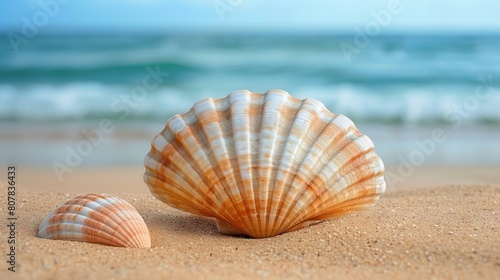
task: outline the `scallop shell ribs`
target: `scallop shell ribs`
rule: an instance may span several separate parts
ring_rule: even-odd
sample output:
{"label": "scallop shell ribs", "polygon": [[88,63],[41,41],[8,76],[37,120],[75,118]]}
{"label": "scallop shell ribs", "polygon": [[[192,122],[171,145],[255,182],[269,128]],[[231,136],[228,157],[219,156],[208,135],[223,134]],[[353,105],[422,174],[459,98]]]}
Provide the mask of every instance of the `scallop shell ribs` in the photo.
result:
{"label": "scallop shell ribs", "polygon": [[358,131],[352,121],[344,116],[330,113],[321,102],[311,99],[298,99],[281,90],[272,90],[262,94],[239,90],[222,99],[207,99],[197,102],[188,113],[174,116],[168,121],[164,130],[152,140],[151,151],[146,155],[144,180],[155,197],[170,206],[193,214],[215,218],[220,232],[224,234],[249,236],[258,238],[269,237],[308,226],[312,222],[316,222],[353,212],[374,204],[385,189],[384,166],[380,158],[376,155],[372,141]]}
{"label": "scallop shell ribs", "polygon": [[87,194],[78,196],[70,200],[59,206],[46,216],[39,227],[38,236],[42,238],[78,241],[103,244],[121,247],[148,248],[152,246],[149,231],[144,221],[135,208],[126,201],[118,197],[106,194]]}

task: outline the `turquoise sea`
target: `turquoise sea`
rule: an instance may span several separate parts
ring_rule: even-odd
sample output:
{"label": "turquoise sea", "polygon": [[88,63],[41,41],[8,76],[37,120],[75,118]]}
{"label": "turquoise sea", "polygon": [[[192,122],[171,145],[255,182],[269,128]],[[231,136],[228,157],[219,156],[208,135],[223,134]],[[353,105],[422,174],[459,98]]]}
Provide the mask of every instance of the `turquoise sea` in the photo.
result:
{"label": "turquoise sea", "polygon": [[[41,36],[32,38],[15,52],[6,34],[0,38],[0,123],[4,164],[14,161],[24,164],[44,165],[56,161],[63,161],[69,147],[85,137],[84,130],[92,131],[104,117],[113,121],[116,129],[94,148],[95,152],[83,159],[81,164],[96,165],[121,164],[141,164],[153,135],[161,130],[166,120],[174,114],[187,111],[195,101],[209,97],[218,98],[240,88],[262,93],[270,89],[284,89],[295,97],[319,99],[333,112],[349,116],[376,144],[384,161],[397,165],[399,156],[407,156],[416,147],[415,140],[429,138],[434,128],[444,129],[449,140],[426,159],[426,163],[491,164],[500,163],[500,75],[500,36],[420,36],[400,35],[373,37],[366,45],[358,46],[352,36],[330,34],[308,35],[257,35],[173,34],[130,36],[117,35]],[[356,51],[347,55],[341,44],[352,46]],[[44,149],[39,151],[34,144],[43,144]]]}

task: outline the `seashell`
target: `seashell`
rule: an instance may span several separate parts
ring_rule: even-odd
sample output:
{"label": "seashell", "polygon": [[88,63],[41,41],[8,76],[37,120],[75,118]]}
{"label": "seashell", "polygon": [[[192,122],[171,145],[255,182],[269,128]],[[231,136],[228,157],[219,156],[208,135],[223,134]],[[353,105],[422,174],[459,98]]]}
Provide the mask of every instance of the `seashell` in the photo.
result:
{"label": "seashell", "polygon": [[188,113],[173,116],[167,123],[163,131],[152,140],[151,149],[144,161],[145,169],[144,180],[155,197],[170,206],[194,214],[215,218],[220,232],[224,234],[249,236],[258,238],[269,237],[305,227],[312,223],[353,212],[375,204],[385,187],[383,162],[376,154],[372,140],[359,132],[351,120],[344,116],[330,113],[321,102],[311,99],[298,99],[281,90],[271,90],[262,95],[240,89],[221,99],[206,99],[195,103]]}
{"label": "seashell", "polygon": [[149,231],[143,219],[134,207],[126,201],[118,197],[107,194],[84,194],[76,197],[67,201],[48,214],[44,219],[39,227],[38,236],[42,238],[65,240],[78,241],[122,247],[147,248],[151,248],[151,241]]}

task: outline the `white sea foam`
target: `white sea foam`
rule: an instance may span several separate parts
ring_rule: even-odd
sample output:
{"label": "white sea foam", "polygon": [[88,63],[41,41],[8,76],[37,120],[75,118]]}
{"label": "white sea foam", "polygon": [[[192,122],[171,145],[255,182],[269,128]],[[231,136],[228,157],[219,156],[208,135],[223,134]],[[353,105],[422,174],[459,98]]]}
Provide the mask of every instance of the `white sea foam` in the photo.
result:
{"label": "white sea foam", "polygon": [[[118,103],[125,97],[131,98],[132,105],[122,104],[130,107],[127,116],[127,120],[145,119],[164,120],[176,113],[182,113],[190,109],[191,105],[198,100],[209,97],[218,98],[226,96],[231,90],[217,92],[206,87],[197,88],[197,84],[193,84],[193,89],[182,90],[171,87],[160,87],[147,93],[147,99],[134,102],[131,91],[132,87],[125,85],[107,85],[96,83],[70,83],[61,85],[37,84],[28,86],[0,85],[0,119],[7,120],[44,122],[49,121],[83,121],[87,119],[117,118],[121,115],[113,104]],[[345,115],[357,122],[400,124],[444,123],[451,120],[445,118],[446,111],[450,116],[456,106],[462,106],[467,114],[462,118],[469,123],[500,123],[500,88],[484,100],[477,100],[477,107],[464,107],[464,102],[474,96],[474,88],[446,87],[423,87],[408,89],[388,86],[382,94],[376,90],[365,87],[344,84],[337,86],[284,88],[291,94],[300,98],[312,98],[320,100],[333,112]]]}

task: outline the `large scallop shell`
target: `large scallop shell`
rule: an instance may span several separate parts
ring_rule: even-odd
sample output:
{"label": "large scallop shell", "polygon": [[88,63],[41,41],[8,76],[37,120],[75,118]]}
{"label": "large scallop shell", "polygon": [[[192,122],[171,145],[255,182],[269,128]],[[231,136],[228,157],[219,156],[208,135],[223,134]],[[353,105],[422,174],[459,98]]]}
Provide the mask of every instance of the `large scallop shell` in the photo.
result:
{"label": "large scallop shell", "polygon": [[197,102],[188,113],[174,116],[168,121],[164,130],[154,138],[144,163],[146,168],[144,180],[155,197],[171,206],[194,214],[216,218],[219,231],[224,234],[245,235],[253,237],[268,237],[305,227],[312,222],[324,220],[356,211],[375,204],[385,187],[383,162],[376,154],[371,140],[357,130],[351,120],[344,116],[331,113],[318,100],[293,98],[286,91],[272,90],[262,94],[241,90],[221,99],[207,99]]}
{"label": "large scallop shell", "polygon": [[46,216],[39,227],[38,236],[42,238],[78,241],[103,244],[121,247],[148,248],[152,246],[149,231],[144,221],[135,208],[126,201],[118,197],[106,194],[88,194],[78,196],[65,202]]}

